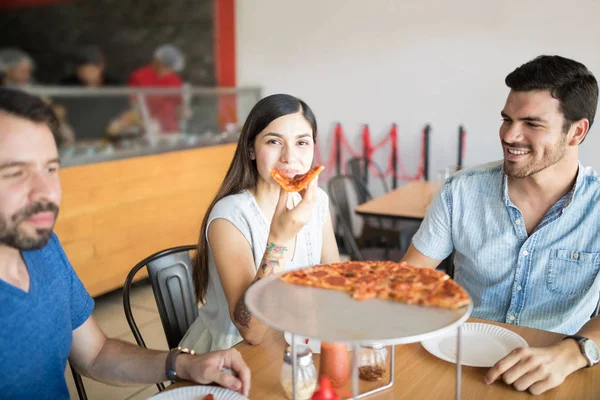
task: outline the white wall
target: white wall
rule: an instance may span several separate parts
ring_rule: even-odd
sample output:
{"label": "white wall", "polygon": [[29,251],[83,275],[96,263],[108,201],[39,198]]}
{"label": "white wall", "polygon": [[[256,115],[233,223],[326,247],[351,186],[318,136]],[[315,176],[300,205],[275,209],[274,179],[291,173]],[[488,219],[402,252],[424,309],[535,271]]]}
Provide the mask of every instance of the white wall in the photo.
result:
{"label": "white wall", "polygon": [[[355,149],[360,149],[360,124],[369,122],[374,140],[382,139],[392,122],[397,122],[400,128],[402,156],[411,173],[416,168],[419,131],[426,122],[432,125],[431,174],[456,161],[457,125],[464,124],[468,132],[466,166],[502,158],[497,135],[502,109],[508,90],[504,84],[504,77],[516,67],[540,54],[559,54],[583,62],[600,79],[600,0],[508,0],[498,1],[476,0],[345,0],[237,0],[237,26],[238,84],[264,86],[264,95],[281,92],[293,94],[304,99],[317,115],[321,134],[320,142],[326,149],[331,137],[331,123],[341,121]],[[600,158],[595,155],[600,146],[600,121],[596,122],[580,151],[582,161],[600,171]],[[379,162],[387,161],[387,155],[377,154]]]}

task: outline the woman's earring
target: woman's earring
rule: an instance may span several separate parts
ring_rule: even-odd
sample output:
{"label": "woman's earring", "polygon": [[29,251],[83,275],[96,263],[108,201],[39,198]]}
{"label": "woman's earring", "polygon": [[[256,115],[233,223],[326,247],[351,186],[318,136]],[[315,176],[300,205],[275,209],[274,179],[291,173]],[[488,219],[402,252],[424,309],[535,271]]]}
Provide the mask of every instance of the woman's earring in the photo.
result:
{"label": "woman's earring", "polygon": [[249,155],[250,155],[250,159],[252,160],[256,160],[255,159],[254,151],[250,150]]}

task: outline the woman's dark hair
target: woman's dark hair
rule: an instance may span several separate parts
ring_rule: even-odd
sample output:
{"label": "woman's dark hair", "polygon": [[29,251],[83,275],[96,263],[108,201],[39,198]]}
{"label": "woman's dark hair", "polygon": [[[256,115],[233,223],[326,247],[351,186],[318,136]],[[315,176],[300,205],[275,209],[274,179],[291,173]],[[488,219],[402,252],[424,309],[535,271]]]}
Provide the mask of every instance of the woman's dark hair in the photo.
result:
{"label": "woman's dark hair", "polygon": [[237,194],[246,189],[254,188],[257,182],[258,174],[256,163],[250,156],[257,135],[261,132],[274,120],[283,116],[300,112],[311,126],[314,141],[317,136],[317,124],[314,114],[305,102],[293,96],[285,94],[275,94],[264,98],[257,103],[250,112],[242,129],[234,156],[223,182],[215,197],[209,206],[203,219],[199,235],[198,249],[192,261],[193,271],[193,278],[198,302],[204,302],[209,279],[208,258],[208,246],[207,229],[208,219],[215,204],[226,196]]}
{"label": "woman's dark hair", "polygon": [[585,65],[573,60],[558,56],[542,55],[522,65],[509,74],[505,80],[506,85],[515,91],[548,90],[553,98],[559,101],[561,111],[565,120],[563,131],[567,131],[573,123],[584,118],[588,119],[590,128],[593,123],[597,107],[599,90],[597,80]]}
{"label": "woman's dark hair", "polygon": [[59,121],[51,106],[38,97],[19,90],[9,89],[0,87],[0,112],[26,119],[33,122],[46,124],[56,137],[59,126]]}

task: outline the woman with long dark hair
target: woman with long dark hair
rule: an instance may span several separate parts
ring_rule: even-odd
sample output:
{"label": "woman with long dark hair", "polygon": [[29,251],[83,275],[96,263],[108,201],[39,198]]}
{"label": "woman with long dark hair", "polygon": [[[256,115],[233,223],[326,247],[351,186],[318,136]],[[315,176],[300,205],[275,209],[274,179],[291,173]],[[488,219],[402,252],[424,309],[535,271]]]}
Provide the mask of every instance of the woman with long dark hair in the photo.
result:
{"label": "woman with long dark hair", "polygon": [[254,319],[244,303],[245,292],[255,281],[282,270],[340,261],[330,218],[328,196],[313,181],[302,196],[282,190],[270,177],[270,170],[277,167],[291,176],[307,172],[312,165],[317,131],[316,119],[308,105],[301,100],[287,94],[275,94],[260,100],[251,111],[243,127],[234,157],[221,187],[208,209],[201,226],[198,250],[193,261],[193,277],[199,304],[203,302],[198,318],[189,329],[181,344],[198,352],[204,352],[232,347],[243,339],[252,344],[261,342],[267,327]]}

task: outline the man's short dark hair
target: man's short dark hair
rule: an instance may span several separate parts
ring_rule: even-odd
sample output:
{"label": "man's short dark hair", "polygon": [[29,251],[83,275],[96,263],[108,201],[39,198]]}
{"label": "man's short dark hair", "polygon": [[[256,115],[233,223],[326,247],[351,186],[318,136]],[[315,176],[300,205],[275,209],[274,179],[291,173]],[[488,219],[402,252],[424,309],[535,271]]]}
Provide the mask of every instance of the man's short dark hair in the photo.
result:
{"label": "man's short dark hair", "polygon": [[40,98],[22,91],[4,88],[0,88],[0,113],[4,113],[38,123],[45,123],[54,135],[58,131],[59,125],[59,121],[51,106]]}
{"label": "man's short dark hair", "polygon": [[553,98],[559,101],[559,106],[565,120],[563,131],[567,131],[573,123],[584,118],[588,119],[590,128],[593,123],[597,107],[599,90],[597,80],[584,64],[559,56],[542,55],[522,65],[509,74],[505,80],[506,85],[515,91],[548,90]]}

